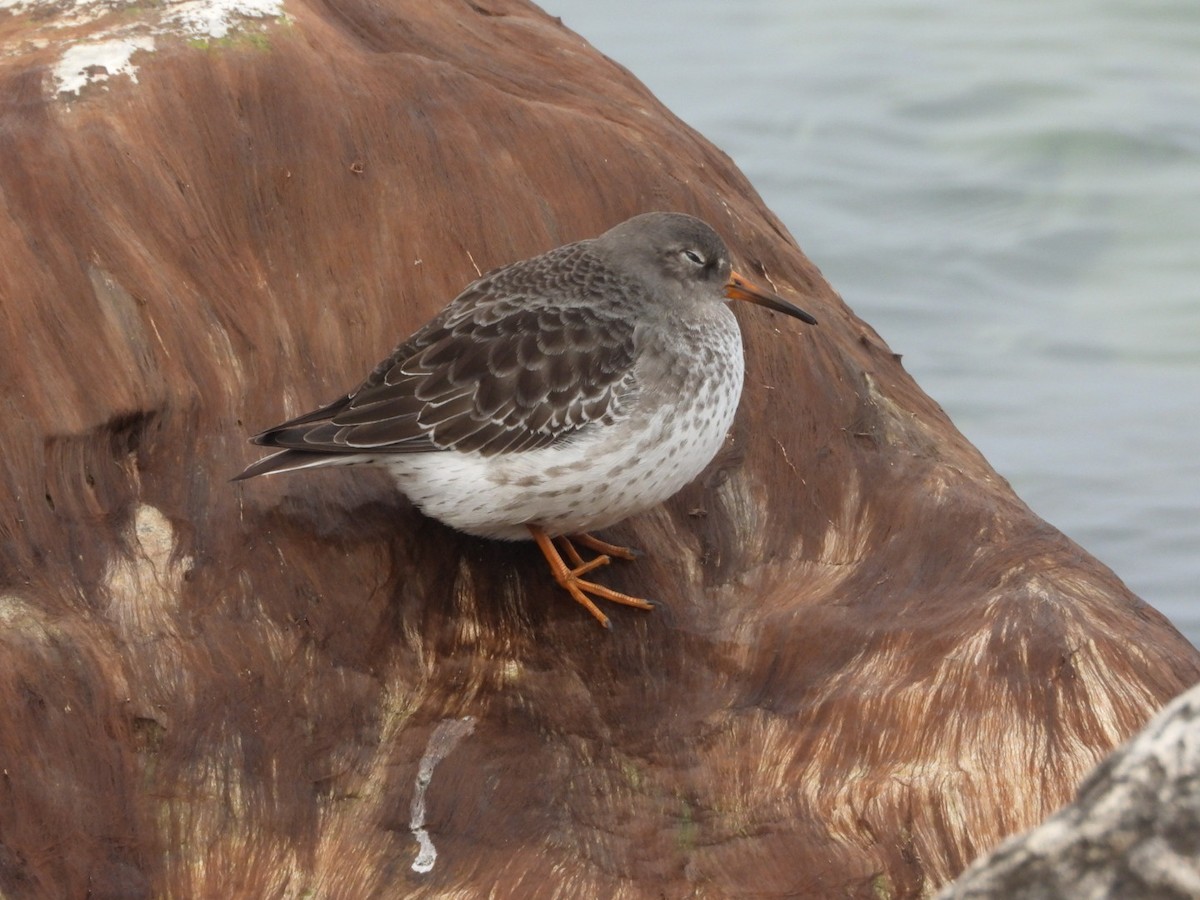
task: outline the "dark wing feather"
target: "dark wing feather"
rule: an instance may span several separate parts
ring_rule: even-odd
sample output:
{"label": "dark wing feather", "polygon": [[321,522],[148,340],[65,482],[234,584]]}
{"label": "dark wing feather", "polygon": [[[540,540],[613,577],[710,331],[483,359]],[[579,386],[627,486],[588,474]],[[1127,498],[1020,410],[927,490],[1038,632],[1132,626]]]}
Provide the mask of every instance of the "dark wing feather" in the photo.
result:
{"label": "dark wing feather", "polygon": [[618,278],[583,242],[491,273],[469,287],[435,319],[394,350],[356,391],[334,403],[270,429],[254,439],[261,445],[320,454],[425,452],[439,450],[479,451],[485,455],[550,446],[593,422],[610,421],[633,386],[632,367],[635,357],[635,331],[627,305],[638,286]]}

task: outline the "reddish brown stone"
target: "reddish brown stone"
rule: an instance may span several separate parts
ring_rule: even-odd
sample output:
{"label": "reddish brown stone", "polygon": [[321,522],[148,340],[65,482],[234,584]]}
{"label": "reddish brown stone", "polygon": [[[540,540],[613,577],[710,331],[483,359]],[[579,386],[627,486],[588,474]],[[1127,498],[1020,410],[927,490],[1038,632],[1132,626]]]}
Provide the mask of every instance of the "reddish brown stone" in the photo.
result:
{"label": "reddish brown stone", "polygon": [[[54,96],[53,68],[71,41],[166,19],[173,8],[149,3],[64,28],[62,7],[0,13],[0,373],[4,450],[0,478],[0,891],[7,896],[360,897],[495,891],[495,896],[915,896],[947,881],[977,854],[1068,800],[1083,773],[1200,673],[1198,654],[1108,570],[1031,513],[913,382],[877,335],[842,304],[727,158],[663,109],[636,80],[536,8],[515,2],[427,4],[424,0],[288,0],[288,22],[248,21],[219,41],[171,25],[134,58],[138,83],[109,61],[77,95]],[[652,615],[617,609],[608,635],[552,584],[534,547],[471,540],[419,517],[378,473],[329,471],[230,485],[255,452],[247,434],[338,395],[476,274],[652,209],[677,209],[707,218],[735,248],[737,267],[813,310],[822,325],[805,330],[758,310],[740,311],[749,355],[745,399],[727,449],[697,485],[610,535],[649,554],[601,573],[605,584],[663,602]],[[419,770],[441,753],[423,798],[437,863],[419,874],[411,817]],[[438,724],[471,716],[448,740]]]}

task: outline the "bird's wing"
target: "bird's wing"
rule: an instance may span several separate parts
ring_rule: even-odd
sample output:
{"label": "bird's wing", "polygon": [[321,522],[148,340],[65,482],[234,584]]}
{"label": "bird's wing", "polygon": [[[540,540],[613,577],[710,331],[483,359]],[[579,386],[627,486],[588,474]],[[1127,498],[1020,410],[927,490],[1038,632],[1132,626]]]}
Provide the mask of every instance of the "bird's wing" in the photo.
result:
{"label": "bird's wing", "polygon": [[[634,386],[635,333],[631,318],[617,305],[592,303],[596,291],[612,289],[612,272],[599,260],[574,245],[492,273],[472,285],[430,323],[397,348],[355,392],[334,403],[270,429],[255,438],[256,444],[319,453],[406,453],[442,450],[477,451],[485,455],[547,447],[592,423],[611,421]],[[547,270],[561,274],[548,281]]]}

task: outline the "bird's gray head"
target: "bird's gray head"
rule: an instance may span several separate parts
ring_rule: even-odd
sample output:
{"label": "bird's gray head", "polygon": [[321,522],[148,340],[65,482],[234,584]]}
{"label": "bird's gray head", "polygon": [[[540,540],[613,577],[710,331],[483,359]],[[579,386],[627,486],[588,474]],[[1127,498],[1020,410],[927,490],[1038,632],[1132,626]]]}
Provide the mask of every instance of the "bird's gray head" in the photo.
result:
{"label": "bird's gray head", "polygon": [[636,273],[654,288],[654,293],[675,298],[687,297],[720,301],[731,273],[728,249],[718,234],[704,222],[694,217],[678,213],[656,212],[636,216],[612,228],[597,240],[598,245],[611,254],[624,270]]}
{"label": "bird's gray head", "polygon": [[813,324],[817,322],[812,316],[770,293],[757,288],[733,271],[728,248],[713,228],[698,218],[681,213],[653,212],[634,217],[614,227],[596,239],[597,249],[610,254],[621,269],[639,275],[657,296],[682,302],[723,302],[727,299],[748,300]]}

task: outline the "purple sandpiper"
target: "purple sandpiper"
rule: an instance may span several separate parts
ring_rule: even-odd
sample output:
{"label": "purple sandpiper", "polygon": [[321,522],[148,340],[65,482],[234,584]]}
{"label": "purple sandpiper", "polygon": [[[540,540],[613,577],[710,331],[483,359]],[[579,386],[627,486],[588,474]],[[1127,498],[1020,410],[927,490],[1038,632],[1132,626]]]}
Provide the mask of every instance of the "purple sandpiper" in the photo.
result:
{"label": "purple sandpiper", "polygon": [[[632,560],[633,552],[589,535],[665,501],[694,479],[715,456],[731,426],[743,386],[744,364],[740,331],[726,299],[746,300],[816,325],[813,316],[734,273],[726,244],[709,225],[689,215],[659,212],[636,216],[597,237],[563,246],[485,274],[383,360],[357,389],[332,403],[271,428],[253,438],[254,443],[280,451],[247,467],[235,480],[303,468],[373,464],[389,470],[404,494],[427,515],[468,534],[503,540],[535,539],[559,584],[606,628],[610,622],[590,597],[650,610],[648,601],[612,590],[582,577],[615,556]],[[600,554],[585,563],[575,544]]]}

